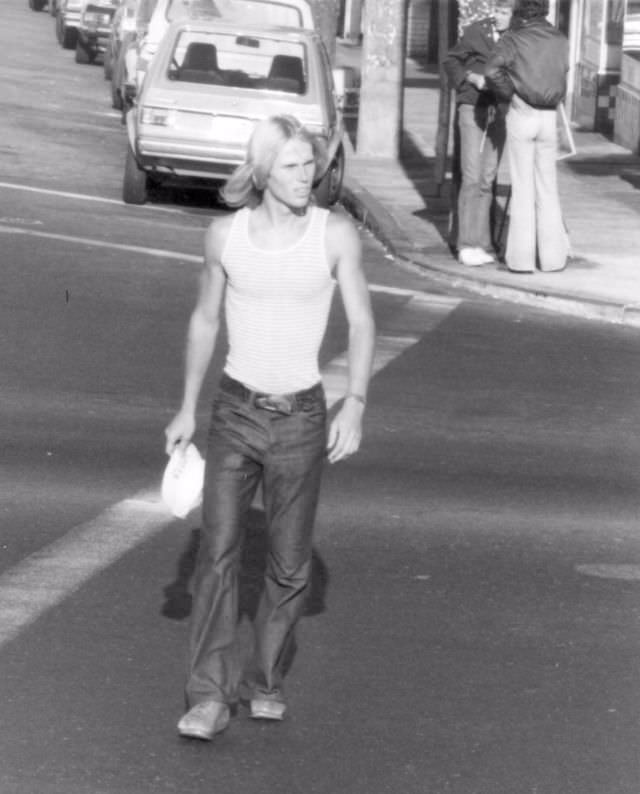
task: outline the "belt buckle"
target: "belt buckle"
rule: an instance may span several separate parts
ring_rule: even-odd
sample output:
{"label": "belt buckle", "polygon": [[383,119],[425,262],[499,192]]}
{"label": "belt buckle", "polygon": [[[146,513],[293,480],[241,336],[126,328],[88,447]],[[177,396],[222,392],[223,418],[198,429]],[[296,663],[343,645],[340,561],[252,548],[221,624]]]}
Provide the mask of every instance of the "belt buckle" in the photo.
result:
{"label": "belt buckle", "polygon": [[293,405],[291,399],[285,395],[262,395],[255,398],[255,405],[262,409],[289,415],[293,412]]}

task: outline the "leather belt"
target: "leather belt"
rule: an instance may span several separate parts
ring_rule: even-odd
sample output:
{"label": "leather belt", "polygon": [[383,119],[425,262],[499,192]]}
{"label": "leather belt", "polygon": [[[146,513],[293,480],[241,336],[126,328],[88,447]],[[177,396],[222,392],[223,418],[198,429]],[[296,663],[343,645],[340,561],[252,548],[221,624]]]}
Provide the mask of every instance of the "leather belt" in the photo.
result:
{"label": "leather belt", "polygon": [[284,394],[270,394],[251,390],[242,383],[223,373],[220,382],[220,390],[239,398],[253,406],[261,409],[286,415],[290,415],[297,411],[302,411],[306,410],[323,395],[323,389],[320,382],[309,388],[296,392]]}

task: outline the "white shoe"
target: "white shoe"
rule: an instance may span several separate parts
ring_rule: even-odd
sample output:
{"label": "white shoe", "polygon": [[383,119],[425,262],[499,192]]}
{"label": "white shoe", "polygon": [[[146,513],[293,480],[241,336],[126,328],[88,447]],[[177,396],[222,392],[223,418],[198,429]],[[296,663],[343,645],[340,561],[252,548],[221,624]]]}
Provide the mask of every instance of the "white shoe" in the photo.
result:
{"label": "white shoe", "polygon": [[486,264],[494,259],[487,260],[488,254],[481,249],[477,248],[468,247],[460,249],[458,256],[458,261],[463,265],[470,267],[480,266]]}
{"label": "white shoe", "polygon": [[479,255],[484,259],[483,264],[492,264],[496,261],[493,255],[482,248],[477,248]]}
{"label": "white shoe", "polygon": [[286,709],[285,703],[279,701],[263,698],[252,698],[250,705],[250,711],[252,719],[282,720]]}
{"label": "white shoe", "polygon": [[206,740],[211,740],[214,735],[224,730],[228,725],[230,716],[229,707],[225,704],[211,699],[197,704],[188,711],[180,720],[177,727],[180,735],[185,737]]}

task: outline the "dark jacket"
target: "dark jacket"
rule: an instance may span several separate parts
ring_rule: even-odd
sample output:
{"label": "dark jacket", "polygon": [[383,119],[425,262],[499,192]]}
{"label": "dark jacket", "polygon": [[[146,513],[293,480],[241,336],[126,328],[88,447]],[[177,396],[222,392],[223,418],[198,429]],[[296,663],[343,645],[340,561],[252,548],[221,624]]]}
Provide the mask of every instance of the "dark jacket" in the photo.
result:
{"label": "dark jacket", "polygon": [[566,91],[566,76],[568,69],[568,42],[565,36],[543,17],[521,22],[517,28],[507,31],[496,46],[487,63],[485,74],[488,83],[501,99],[510,99],[514,93],[535,108],[555,108],[564,98]]}
{"label": "dark jacket", "polygon": [[490,91],[479,91],[465,79],[467,72],[483,75],[489,57],[496,45],[493,36],[492,19],[484,18],[465,27],[459,41],[449,51],[443,63],[444,68],[451,82],[457,93],[456,98],[457,104],[484,105],[492,105],[496,103],[496,96]]}

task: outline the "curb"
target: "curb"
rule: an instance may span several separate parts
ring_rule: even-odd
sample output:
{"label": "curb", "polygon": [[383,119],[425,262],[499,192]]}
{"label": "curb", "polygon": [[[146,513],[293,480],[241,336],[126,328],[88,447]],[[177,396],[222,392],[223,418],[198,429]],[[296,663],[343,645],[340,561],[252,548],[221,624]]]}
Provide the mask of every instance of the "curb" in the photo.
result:
{"label": "curb", "polygon": [[546,309],[573,316],[636,327],[640,327],[640,304],[626,304],[577,296],[565,292],[503,284],[477,273],[452,272],[449,252],[435,228],[427,221],[427,236],[434,246],[416,247],[386,207],[358,182],[356,178],[348,174],[344,178],[340,202],[351,215],[365,226],[389,251],[393,256],[405,265],[422,271],[434,280],[454,288],[466,290],[489,297]]}

